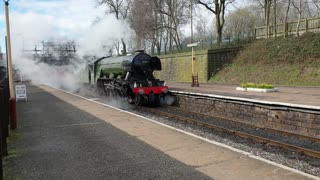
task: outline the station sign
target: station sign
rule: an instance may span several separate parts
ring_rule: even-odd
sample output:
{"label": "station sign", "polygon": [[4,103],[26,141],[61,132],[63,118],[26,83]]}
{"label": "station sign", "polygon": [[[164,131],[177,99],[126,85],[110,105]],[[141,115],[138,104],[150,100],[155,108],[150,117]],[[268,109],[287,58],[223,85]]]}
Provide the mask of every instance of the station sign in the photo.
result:
{"label": "station sign", "polygon": [[187,44],[187,47],[194,47],[198,45],[198,42],[196,43]]}
{"label": "station sign", "polygon": [[15,91],[16,97],[16,101],[23,100],[27,101],[27,94],[26,85],[15,85]]}

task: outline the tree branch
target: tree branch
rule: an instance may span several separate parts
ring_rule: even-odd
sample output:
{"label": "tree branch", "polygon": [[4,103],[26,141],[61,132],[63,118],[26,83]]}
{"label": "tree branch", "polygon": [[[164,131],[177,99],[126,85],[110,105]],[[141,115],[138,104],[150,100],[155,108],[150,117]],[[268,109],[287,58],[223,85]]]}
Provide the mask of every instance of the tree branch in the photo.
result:
{"label": "tree branch", "polygon": [[210,7],[209,6],[208,4],[203,2],[200,0],[196,0],[196,3],[203,5],[204,7],[210,11],[215,14],[217,14],[217,12]]}

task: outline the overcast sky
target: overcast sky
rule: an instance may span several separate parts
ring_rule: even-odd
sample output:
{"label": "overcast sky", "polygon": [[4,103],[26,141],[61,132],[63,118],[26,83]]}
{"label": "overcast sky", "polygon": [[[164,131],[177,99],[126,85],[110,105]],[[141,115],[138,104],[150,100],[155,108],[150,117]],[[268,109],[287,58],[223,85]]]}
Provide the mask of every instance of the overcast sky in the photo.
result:
{"label": "overcast sky", "polygon": [[[98,40],[101,35],[109,33],[118,34],[113,36],[118,37],[120,32],[126,32],[128,27],[116,23],[113,15],[106,17],[104,7],[97,7],[94,0],[11,0],[9,5],[11,28],[11,35],[12,41],[21,45],[24,44],[24,49],[31,49],[42,40],[47,40],[51,38],[58,38],[74,40],[78,42],[82,39],[89,39]],[[5,48],[4,38],[6,34],[5,28],[4,7],[4,3],[1,4],[1,0],[0,17],[0,45],[3,52]],[[92,24],[97,17],[103,18],[106,22],[96,29],[92,29]],[[202,13],[204,17],[208,18],[208,26],[212,24],[213,14],[203,8]],[[231,9],[244,5],[247,0],[238,0],[236,4],[229,7]],[[186,27],[185,31],[187,35],[191,29],[187,28]],[[96,37],[87,37],[89,34],[94,34]],[[110,37],[103,37],[106,40]],[[130,33],[123,33],[127,35]]]}
{"label": "overcast sky", "polygon": [[[52,37],[59,37],[72,39],[75,37],[83,36],[83,33],[88,31],[96,17],[103,17],[104,11],[102,8],[95,7],[94,1],[90,0],[11,0],[9,3],[11,30],[11,37],[21,39],[21,44],[23,40],[27,47],[40,41]],[[1,4],[0,19],[0,26],[1,46],[4,46],[5,27],[4,6]]]}
{"label": "overcast sky", "polygon": [[[87,51],[97,49],[101,44],[108,45],[112,45],[112,39],[126,38],[131,33],[126,33],[129,31],[129,27],[125,23],[117,21],[113,15],[106,15],[104,7],[97,7],[94,0],[11,0],[9,6],[10,12],[11,34],[13,54],[22,49],[22,45],[26,49],[34,49],[35,45],[39,45],[42,40],[48,40],[52,39],[59,40],[75,40],[81,48],[86,48]],[[6,34],[5,28],[4,7],[5,6],[1,5],[0,18],[0,41],[3,52],[5,48],[4,38]],[[99,24],[93,25],[93,23],[98,17],[103,19]]]}

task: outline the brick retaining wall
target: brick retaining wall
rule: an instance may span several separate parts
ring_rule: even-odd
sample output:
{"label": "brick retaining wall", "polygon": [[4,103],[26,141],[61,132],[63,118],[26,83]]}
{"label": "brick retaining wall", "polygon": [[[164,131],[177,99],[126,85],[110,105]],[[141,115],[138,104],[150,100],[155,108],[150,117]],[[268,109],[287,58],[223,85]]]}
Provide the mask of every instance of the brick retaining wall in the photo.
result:
{"label": "brick retaining wall", "polygon": [[205,114],[217,117],[247,123],[261,128],[265,128],[264,127],[273,129],[286,131],[298,134],[320,138],[320,110],[308,110],[301,108],[297,108],[281,106],[277,106],[267,105],[250,102],[237,101],[231,100],[214,98],[210,99],[198,97],[194,97],[190,98],[190,96],[177,95],[177,106],[181,108],[195,112],[199,112]]}
{"label": "brick retaining wall", "polygon": [[[199,82],[201,83],[205,83],[216,73],[223,68],[226,64],[230,63],[240,50],[240,47],[234,47],[232,48],[226,48],[207,50],[198,51],[194,52],[194,70],[195,74],[198,74]],[[156,77],[162,80],[168,81],[181,82],[192,82],[192,77],[191,52],[187,52],[185,53],[181,53],[177,54],[167,55],[160,56],[162,64],[162,71],[157,71],[154,73]]]}
{"label": "brick retaining wall", "polygon": [[[192,81],[192,77],[191,52],[187,53],[185,53],[163,56],[161,56],[162,67],[162,71],[155,71],[154,73],[156,77],[162,80],[168,81],[183,82],[190,82]],[[195,58],[194,63],[194,72],[199,75],[198,76],[199,80],[200,83],[204,83],[208,81],[208,56],[207,51],[198,51],[200,52],[195,52],[194,57]]]}

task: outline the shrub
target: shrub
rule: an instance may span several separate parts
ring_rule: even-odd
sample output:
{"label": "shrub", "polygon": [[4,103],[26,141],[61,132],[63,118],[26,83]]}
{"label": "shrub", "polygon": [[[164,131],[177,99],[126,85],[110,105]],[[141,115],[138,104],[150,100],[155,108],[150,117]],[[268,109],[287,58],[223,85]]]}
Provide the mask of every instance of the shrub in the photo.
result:
{"label": "shrub", "polygon": [[245,88],[254,88],[269,89],[273,89],[274,87],[273,85],[262,83],[263,84],[249,83],[242,83],[241,82],[240,87]]}

